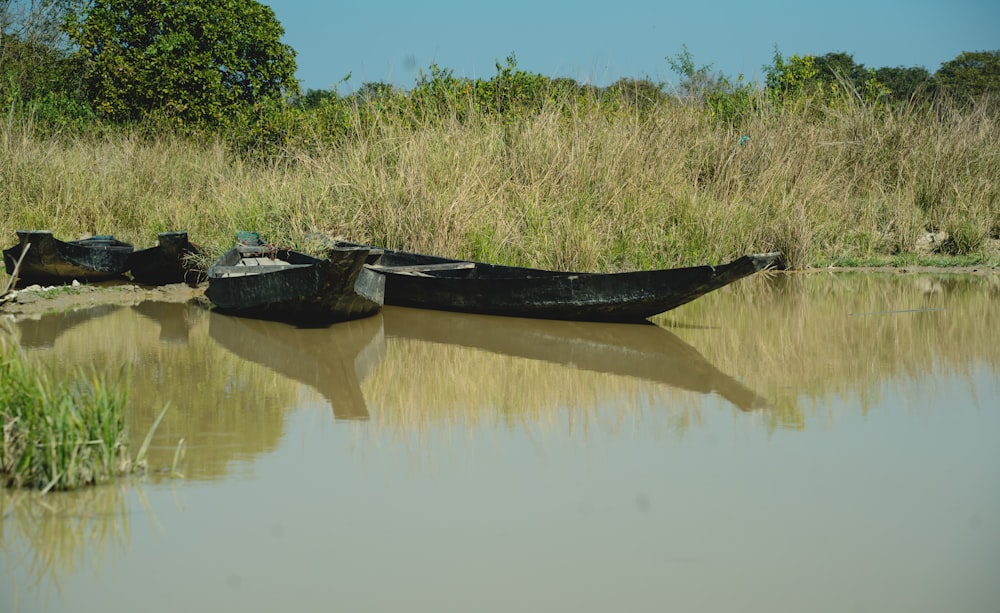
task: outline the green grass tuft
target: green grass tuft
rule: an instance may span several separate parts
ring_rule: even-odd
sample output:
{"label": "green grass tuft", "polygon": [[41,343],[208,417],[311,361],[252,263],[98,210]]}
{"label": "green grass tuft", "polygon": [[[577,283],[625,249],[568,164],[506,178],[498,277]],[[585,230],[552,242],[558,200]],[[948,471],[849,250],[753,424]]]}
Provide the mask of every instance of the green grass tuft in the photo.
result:
{"label": "green grass tuft", "polygon": [[123,370],[116,376],[81,372],[71,381],[54,381],[42,370],[27,360],[17,349],[0,339],[0,459],[0,486],[36,488],[46,492],[52,490],[73,490],[84,486],[100,484],[132,472],[139,463],[129,455],[126,443],[125,410],[128,392],[128,372]]}

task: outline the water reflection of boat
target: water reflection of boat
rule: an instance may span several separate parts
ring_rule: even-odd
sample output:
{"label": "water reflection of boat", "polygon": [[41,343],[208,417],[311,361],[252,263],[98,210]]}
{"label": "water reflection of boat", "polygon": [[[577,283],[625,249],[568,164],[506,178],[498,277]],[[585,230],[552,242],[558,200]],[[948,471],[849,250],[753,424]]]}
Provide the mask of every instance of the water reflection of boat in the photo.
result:
{"label": "water reflection of boat", "polygon": [[144,301],[132,307],[137,313],[158,323],[160,327],[159,342],[167,344],[187,345],[191,323],[188,316],[191,306],[187,304],[161,301]]}
{"label": "water reflection of boat", "polygon": [[709,362],[694,348],[669,331],[651,323],[647,325],[629,325],[516,318],[393,307],[386,307],[383,316],[386,335],[473,348],[491,352],[570,366],[582,370],[633,377],[704,394],[716,393],[744,411],[768,407],[769,403],[737,380],[721,371]]}
{"label": "water reflection of boat", "polygon": [[385,339],[381,315],[344,322],[324,329],[303,329],[264,320],[230,317],[213,312],[209,321],[209,336],[223,347],[247,360],[261,365],[284,376],[312,387],[325,397],[330,404],[335,418],[341,420],[368,420],[369,414],[360,383],[385,356]]}
{"label": "water reflection of boat", "polygon": [[123,308],[119,305],[105,304],[64,312],[45,314],[38,318],[19,318],[16,323],[20,333],[20,346],[27,348],[49,348],[53,347],[57,338],[71,329],[87,322],[106,315]]}

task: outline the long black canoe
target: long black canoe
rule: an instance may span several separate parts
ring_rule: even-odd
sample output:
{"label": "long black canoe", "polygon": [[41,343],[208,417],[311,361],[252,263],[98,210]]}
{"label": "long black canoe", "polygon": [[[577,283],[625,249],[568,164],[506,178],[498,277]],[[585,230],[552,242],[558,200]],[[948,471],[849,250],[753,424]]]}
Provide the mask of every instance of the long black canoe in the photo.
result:
{"label": "long black canoe", "polygon": [[158,234],[158,244],[152,247],[135,251],[130,256],[128,262],[128,270],[134,281],[140,284],[157,286],[183,282],[194,285],[206,279],[204,271],[197,268],[196,256],[203,253],[202,248],[190,242],[187,232],[180,231],[176,232],[166,232]]}
{"label": "long black canoe", "polygon": [[365,247],[348,247],[329,250],[327,257],[322,259],[289,249],[257,244],[255,240],[245,240],[229,250],[209,268],[206,295],[219,312],[263,319],[269,319],[310,326],[321,325],[373,315],[381,310],[384,297],[385,278],[364,267],[372,251]]}
{"label": "long black canoe", "polygon": [[[385,304],[420,308],[484,314],[578,321],[641,322],[654,315],[670,310],[759,271],[781,265],[782,255],[778,252],[748,255],[723,265],[613,273],[566,272],[498,265],[385,249],[368,267],[386,277]],[[332,247],[354,245],[338,240]]]}
{"label": "long black canoe", "polygon": [[3,251],[4,264],[8,275],[12,273],[26,246],[30,245],[18,272],[19,286],[35,283],[67,283],[74,280],[85,281],[98,281],[122,277],[127,269],[129,256],[133,251],[133,245],[115,239],[111,236],[96,236],[81,240],[65,242],[55,238],[50,231],[30,230],[17,230],[19,243]]}

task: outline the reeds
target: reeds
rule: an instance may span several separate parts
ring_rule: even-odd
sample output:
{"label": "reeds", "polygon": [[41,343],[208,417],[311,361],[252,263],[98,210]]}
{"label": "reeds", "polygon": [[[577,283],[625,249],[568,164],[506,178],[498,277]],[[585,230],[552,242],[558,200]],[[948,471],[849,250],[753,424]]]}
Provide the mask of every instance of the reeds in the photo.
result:
{"label": "reeds", "polygon": [[[131,364],[128,381],[128,403],[124,409],[128,448],[136,470],[136,458],[152,431],[144,458],[147,467],[141,474],[143,481],[157,483],[181,472],[186,480],[221,479],[244,460],[276,449],[284,435],[286,408],[296,406],[299,386],[221,347],[209,335],[210,311],[191,304],[144,303],[132,308],[106,306],[61,313],[48,313],[35,320],[21,317],[11,328],[29,358],[45,363],[47,375],[60,380],[72,379],[82,366],[104,372],[115,372],[121,364]],[[170,408],[160,417],[165,404]]]}
{"label": "reeds", "polygon": [[123,372],[116,377],[93,372],[88,375],[81,372],[71,380],[55,380],[0,338],[0,426],[3,430],[0,448],[0,485],[7,487],[27,487],[43,490],[72,490],[84,486],[103,483],[115,477],[130,473],[135,464],[128,453],[126,442],[125,412],[128,390],[127,373]]}

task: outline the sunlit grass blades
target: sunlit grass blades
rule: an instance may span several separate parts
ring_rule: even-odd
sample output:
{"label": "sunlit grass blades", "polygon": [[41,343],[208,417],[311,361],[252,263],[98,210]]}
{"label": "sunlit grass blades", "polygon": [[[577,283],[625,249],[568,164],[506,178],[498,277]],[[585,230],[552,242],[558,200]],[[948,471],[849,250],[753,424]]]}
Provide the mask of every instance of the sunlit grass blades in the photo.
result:
{"label": "sunlit grass blades", "polygon": [[11,347],[5,344],[0,347],[0,423],[2,427],[2,446],[0,450],[0,484],[9,487],[28,487],[49,490],[71,490],[83,486],[102,483],[131,471],[133,466],[126,444],[125,409],[128,391],[127,371],[123,371],[114,376],[92,373],[87,376],[80,372],[70,381],[55,381]]}

